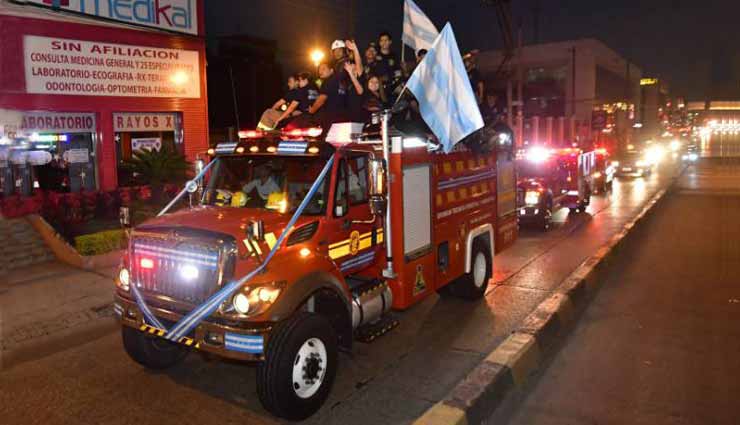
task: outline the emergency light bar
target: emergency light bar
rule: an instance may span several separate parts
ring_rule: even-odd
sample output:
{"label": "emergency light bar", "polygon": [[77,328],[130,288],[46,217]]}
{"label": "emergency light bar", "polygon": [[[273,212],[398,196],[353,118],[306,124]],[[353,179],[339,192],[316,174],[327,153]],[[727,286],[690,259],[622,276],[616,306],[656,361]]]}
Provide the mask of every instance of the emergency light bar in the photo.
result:
{"label": "emergency light bar", "polygon": [[314,138],[322,135],[323,131],[320,127],[312,127],[311,128],[301,129],[295,129],[287,131],[283,131],[282,134],[283,137],[310,137]]}
{"label": "emergency light bar", "polygon": [[236,150],[237,144],[238,143],[233,142],[229,142],[231,143],[222,143],[217,145],[215,149],[215,153],[220,154],[228,154],[232,153]]}
{"label": "emergency light bar", "polygon": [[264,136],[263,132],[259,130],[242,130],[244,131],[239,131],[238,134],[239,139],[251,139],[260,138]]}

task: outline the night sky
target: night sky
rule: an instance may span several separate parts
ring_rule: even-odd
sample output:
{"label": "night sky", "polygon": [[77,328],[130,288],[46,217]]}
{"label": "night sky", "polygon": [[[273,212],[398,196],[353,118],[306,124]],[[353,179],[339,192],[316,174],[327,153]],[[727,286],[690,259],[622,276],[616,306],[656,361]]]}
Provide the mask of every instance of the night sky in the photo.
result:
{"label": "night sky", "polygon": [[[740,32],[736,30],[740,9],[740,2],[713,0],[696,1],[674,0],[626,0],[614,1],[580,0],[561,1],[545,0],[513,0],[514,27],[522,23],[525,45],[535,41],[535,15],[539,16],[538,39],[542,42],[591,37],[599,39],[642,68],[644,76],[655,76],[668,80],[673,94],[686,96],[691,99],[740,97]],[[288,72],[308,65],[305,53],[314,46],[328,45],[332,39],[354,36],[363,46],[380,31],[388,30],[400,41],[403,0],[354,0],[354,20],[350,0],[208,0],[206,4],[207,14],[207,31],[210,36],[244,34],[278,41],[279,57]],[[448,20],[452,23],[462,50],[501,48],[501,38],[493,8],[475,0],[415,0],[440,29]]]}

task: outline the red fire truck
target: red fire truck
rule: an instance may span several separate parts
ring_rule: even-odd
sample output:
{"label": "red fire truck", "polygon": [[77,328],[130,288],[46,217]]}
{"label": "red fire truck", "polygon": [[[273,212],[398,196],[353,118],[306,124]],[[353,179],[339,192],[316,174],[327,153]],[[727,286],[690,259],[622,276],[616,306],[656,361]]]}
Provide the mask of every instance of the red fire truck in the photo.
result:
{"label": "red fire truck", "polygon": [[130,357],[147,368],[160,369],[171,367],[193,350],[257,364],[257,393],[266,410],[288,419],[303,419],[314,413],[326,400],[336,373],[339,348],[349,350],[355,340],[369,342],[393,328],[397,322],[388,311],[406,309],[440,290],[471,300],[483,297],[493,272],[494,254],[512,244],[517,237],[516,194],[511,134],[489,134],[486,140],[473,144],[460,143],[449,155],[436,150],[429,141],[391,132],[384,118],[381,135],[326,142],[313,138],[321,132],[315,129],[273,135],[246,131],[238,142],[217,145],[208,164],[199,164],[199,173],[181,194],[183,200],[190,196],[190,206],[152,220],[130,231],[130,244],[118,279],[114,307],[121,321],[124,346]]}
{"label": "red fire truck", "polygon": [[536,146],[519,151],[517,155],[519,222],[525,226],[532,225],[545,230],[550,228],[553,214],[561,208],[569,208],[572,213],[577,213],[583,210],[589,205],[593,182],[593,174],[596,162],[596,152],[585,152],[577,148],[554,149],[540,146]]}
{"label": "red fire truck", "polygon": [[611,190],[613,186],[613,182],[616,174],[617,168],[608,150],[603,147],[601,147],[594,150],[595,160],[593,171],[592,169],[592,188],[595,193],[605,193]]}

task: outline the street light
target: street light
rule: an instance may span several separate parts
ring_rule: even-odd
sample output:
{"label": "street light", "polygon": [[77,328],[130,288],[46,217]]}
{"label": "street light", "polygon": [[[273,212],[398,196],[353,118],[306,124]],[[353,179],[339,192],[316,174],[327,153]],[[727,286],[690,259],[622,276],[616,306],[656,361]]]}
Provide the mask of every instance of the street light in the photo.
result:
{"label": "street light", "polygon": [[323,51],[319,49],[314,49],[310,54],[311,61],[312,61],[317,69],[320,64],[323,59],[324,59],[325,55]]}

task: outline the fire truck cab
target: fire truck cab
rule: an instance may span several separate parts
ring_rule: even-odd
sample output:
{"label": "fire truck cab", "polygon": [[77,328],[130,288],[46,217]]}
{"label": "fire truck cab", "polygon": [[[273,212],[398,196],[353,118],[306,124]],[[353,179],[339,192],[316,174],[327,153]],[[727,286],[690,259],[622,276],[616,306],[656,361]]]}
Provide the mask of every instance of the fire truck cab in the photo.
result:
{"label": "fire truck cab", "polygon": [[553,214],[562,208],[569,208],[571,213],[582,212],[590,203],[596,159],[595,152],[584,152],[580,149],[574,148],[556,149],[544,147],[532,147],[519,151],[517,155],[519,220],[522,226],[535,226],[543,230],[550,229]]}
{"label": "fire truck cab", "polygon": [[338,365],[338,349],[350,350],[354,341],[370,342],[398,324],[390,310],[404,310],[442,289],[469,300],[483,298],[494,267],[494,254],[513,243],[517,236],[513,153],[510,134],[487,133],[487,138],[472,145],[460,142],[451,153],[443,153],[427,140],[398,134],[387,128],[387,118],[380,135],[320,141],[314,129],[280,134],[248,132],[237,142],[219,145],[210,152],[212,160],[187,187],[191,205],[149,221],[130,232],[130,244],[117,281],[115,309],[121,321],[124,347],[131,358],[147,368],[160,369],[171,367],[193,350],[254,363],[257,367],[257,392],[264,407],[277,416],[295,420],[306,418],[318,410],[328,396]]}

